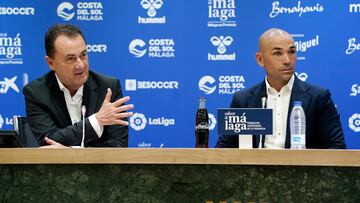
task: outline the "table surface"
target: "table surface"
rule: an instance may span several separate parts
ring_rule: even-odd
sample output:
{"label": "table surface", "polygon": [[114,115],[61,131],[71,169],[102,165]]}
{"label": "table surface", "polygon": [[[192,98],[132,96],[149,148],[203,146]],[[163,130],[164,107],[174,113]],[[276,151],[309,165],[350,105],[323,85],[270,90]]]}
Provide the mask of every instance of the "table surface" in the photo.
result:
{"label": "table surface", "polygon": [[276,165],[321,166],[349,166],[360,167],[360,150],[295,150],[283,149],[279,150],[263,149],[215,149],[211,148],[207,149],[199,148],[87,148],[79,149],[69,148],[65,149],[53,148],[41,149],[43,148],[2,148],[0,151],[0,164],[207,164],[230,165]]}

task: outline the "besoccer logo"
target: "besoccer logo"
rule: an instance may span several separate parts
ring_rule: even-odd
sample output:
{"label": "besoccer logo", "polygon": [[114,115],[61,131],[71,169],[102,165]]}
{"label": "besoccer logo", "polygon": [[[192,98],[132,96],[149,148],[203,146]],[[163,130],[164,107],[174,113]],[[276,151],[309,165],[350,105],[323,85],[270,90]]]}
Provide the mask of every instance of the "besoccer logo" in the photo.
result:
{"label": "besoccer logo", "polygon": [[72,19],[73,18],[75,14],[76,13],[71,10],[75,7],[70,3],[68,2],[64,2],[60,4],[57,9],[57,15],[63,19],[64,21],[68,21]]}
{"label": "besoccer logo", "polygon": [[224,54],[226,51],[226,46],[228,46],[232,44],[233,40],[234,39],[230,36],[225,37],[223,36],[218,37],[214,36],[210,38],[210,40],[213,45],[216,46],[217,46],[217,50],[219,54]]}
{"label": "besoccer logo", "polygon": [[128,91],[136,91],[137,88],[136,83],[136,79],[126,79],[125,82],[125,90]]}
{"label": "besoccer logo", "polygon": [[198,85],[200,90],[204,92],[206,94],[212,94],[216,89],[216,85],[212,85],[217,81],[211,76],[207,75],[203,77],[199,80],[199,81]]}
{"label": "besoccer logo", "polygon": [[2,128],[4,121],[4,120],[1,114],[0,115],[0,130]]}
{"label": "besoccer logo", "polygon": [[208,115],[209,117],[209,129],[212,130],[214,129],[217,123],[217,121],[214,115],[209,113]]}
{"label": "besoccer logo", "polygon": [[135,113],[134,115],[130,117],[129,121],[130,123],[130,127],[132,127],[135,131],[139,131],[144,129],[146,127],[147,121],[147,120],[144,114],[139,113]]}
{"label": "besoccer logo", "polygon": [[129,52],[135,56],[135,57],[139,58],[145,55],[145,54],[147,50],[145,49],[142,50],[141,48],[143,48],[146,44],[143,40],[139,39],[135,39],[131,41],[129,45]]}
{"label": "besoccer logo", "polygon": [[156,14],[157,13],[156,10],[161,8],[163,4],[163,1],[161,0],[142,0],[141,2],[141,6],[148,11],[147,12],[147,13],[149,17],[154,17]]}
{"label": "besoccer logo", "polygon": [[355,132],[360,132],[360,114],[358,114],[356,113],[352,115],[349,119],[349,128],[353,130]]}

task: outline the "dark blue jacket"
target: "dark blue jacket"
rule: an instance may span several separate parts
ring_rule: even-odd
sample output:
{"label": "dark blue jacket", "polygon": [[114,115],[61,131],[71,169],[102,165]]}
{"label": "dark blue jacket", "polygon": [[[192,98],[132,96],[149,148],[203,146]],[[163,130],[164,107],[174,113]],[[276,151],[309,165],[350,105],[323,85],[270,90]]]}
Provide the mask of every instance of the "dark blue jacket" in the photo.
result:
{"label": "dark blue jacket", "polygon": [[[291,95],[287,120],[287,128],[285,144],[285,148],[290,148],[290,134],[289,119],[291,110],[292,110],[294,101],[302,101],[302,106],[306,116],[306,148],[315,149],[345,149],[346,147],[339,115],[331,98],[330,92],[327,90],[304,82],[295,77]],[[264,80],[263,82],[245,90],[237,92],[234,95],[231,103],[230,108],[261,108],[261,99],[266,93],[266,85]],[[222,148],[238,148],[238,136],[227,136],[219,135],[219,138],[215,147]],[[260,139],[259,135],[253,135],[253,148],[258,148]]]}

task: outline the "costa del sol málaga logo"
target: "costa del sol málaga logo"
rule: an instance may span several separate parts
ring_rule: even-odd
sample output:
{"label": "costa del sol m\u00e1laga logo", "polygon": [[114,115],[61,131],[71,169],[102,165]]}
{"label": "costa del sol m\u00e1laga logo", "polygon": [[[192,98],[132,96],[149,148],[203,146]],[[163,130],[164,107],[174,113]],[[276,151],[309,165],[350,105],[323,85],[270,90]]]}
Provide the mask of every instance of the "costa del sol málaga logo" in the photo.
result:
{"label": "costa del sol m\u00e1laga logo", "polygon": [[130,126],[131,127],[136,131],[138,131],[142,130],[146,127],[147,121],[147,120],[144,114],[139,113],[135,113],[129,120]]}
{"label": "costa del sol m\u00e1laga logo", "polygon": [[203,77],[199,80],[199,81],[198,85],[200,90],[204,92],[206,94],[212,94],[216,89],[216,85],[212,86],[210,85],[212,85],[217,81],[211,76],[207,75]]}
{"label": "costa del sol m\u00e1laga logo", "polygon": [[147,13],[149,17],[153,17],[155,16],[157,12],[156,10],[161,8],[163,4],[163,1],[161,0],[142,0],[141,2],[141,6],[148,11],[147,12]]}
{"label": "costa del sol m\u00e1laga logo", "polygon": [[135,56],[135,57],[139,58],[145,55],[145,54],[147,50],[145,49],[140,49],[143,48],[146,44],[143,40],[139,39],[135,39],[131,41],[129,45],[129,52]]}
{"label": "costa del sol m\u00e1laga logo", "polygon": [[74,16],[75,14],[76,13],[71,10],[75,8],[74,7],[71,3],[67,2],[64,2],[60,4],[57,8],[57,13],[59,17],[61,17],[64,21],[68,21],[72,19]]}

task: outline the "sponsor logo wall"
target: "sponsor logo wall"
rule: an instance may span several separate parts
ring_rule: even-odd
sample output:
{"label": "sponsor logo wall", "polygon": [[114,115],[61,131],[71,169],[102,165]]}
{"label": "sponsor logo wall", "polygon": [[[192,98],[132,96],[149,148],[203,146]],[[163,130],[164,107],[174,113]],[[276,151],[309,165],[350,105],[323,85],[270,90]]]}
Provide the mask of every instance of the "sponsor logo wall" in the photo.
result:
{"label": "sponsor logo wall", "polygon": [[29,2],[9,1],[0,6],[0,129],[11,129],[13,115],[25,115],[25,102],[21,92],[24,85],[41,76],[49,69],[44,60],[43,36],[48,27],[56,23],[71,23],[79,26],[86,37],[90,69],[119,78],[122,88],[123,94],[131,96],[131,103],[135,104],[134,115],[129,120],[129,147],[194,147],[195,139],[195,116],[198,106],[198,97],[205,97],[209,114],[210,138],[210,147],[214,147],[217,139],[217,108],[229,107],[234,92],[240,91],[260,82],[264,79],[264,72],[255,61],[259,35],[271,26],[285,29],[293,36],[297,50],[297,63],[296,76],[304,81],[329,89],[340,113],[343,128],[348,148],[360,148],[360,83],[359,79],[360,39],[360,28],[356,25],[360,19],[360,2],[287,0],[259,1],[214,0],[200,1],[136,0],[112,1],[66,1]]}

